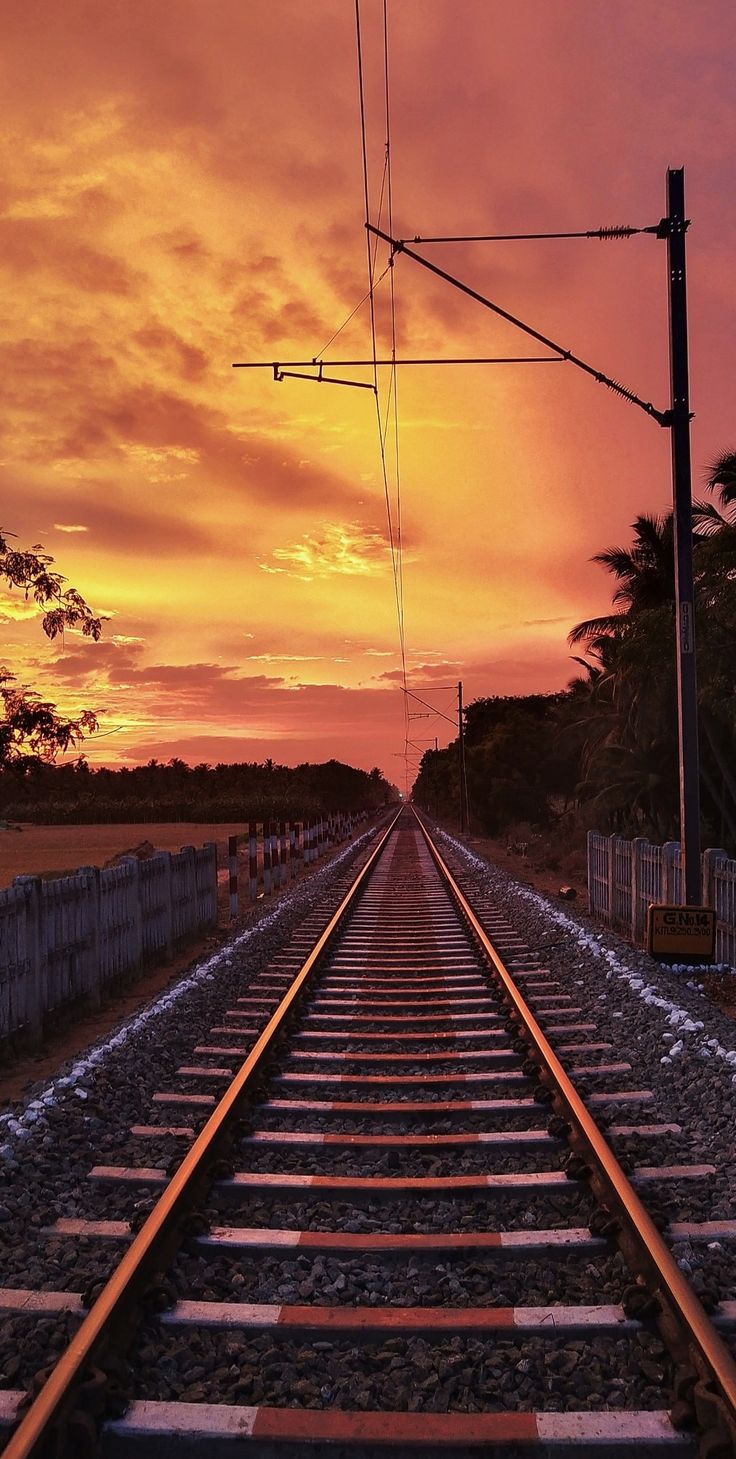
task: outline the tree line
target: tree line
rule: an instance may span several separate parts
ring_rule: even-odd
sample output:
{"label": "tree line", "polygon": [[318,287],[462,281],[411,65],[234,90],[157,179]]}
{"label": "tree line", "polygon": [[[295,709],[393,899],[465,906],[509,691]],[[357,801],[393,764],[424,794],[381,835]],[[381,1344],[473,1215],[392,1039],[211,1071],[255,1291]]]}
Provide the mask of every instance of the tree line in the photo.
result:
{"label": "tree line", "polygon": [[[658,842],[677,838],[679,817],[675,635],[675,587],[672,513],[636,517],[631,546],[605,549],[594,557],[614,578],[611,613],[576,624],[568,636],[580,673],[558,694],[481,698],[467,706],[465,718],[468,791],[471,814],[479,828],[497,836],[519,822],[647,836]],[[706,844],[720,845],[736,855],[736,451],[722,454],[709,471],[707,485],[713,496],[694,505],[694,559],[703,832]],[[426,752],[413,791],[415,800],[440,816],[455,817],[459,803],[458,742],[441,751]]]}
{"label": "tree line", "polygon": [[[190,766],[177,757],[164,764],[153,758],[144,767],[92,769],[82,754],[70,763],[57,765],[58,757],[97,730],[99,714],[88,707],[71,719],[17,678],[7,666],[0,665],[0,815],[6,820],[67,823],[161,821],[237,822],[249,817],[259,820],[277,818],[302,819],[339,810],[344,812],[375,809],[398,799],[398,792],[376,768],[366,772],[333,759],[321,764],[304,763],[292,769],[272,761]],[[54,568],[54,560],[38,543],[29,548],[16,546],[13,533],[0,530],[0,582],[40,608],[42,630],[51,641],[69,629],[98,641],[105,619],[95,614],[77,590]]]}
{"label": "tree line", "polygon": [[333,759],[322,764],[304,763],[294,768],[267,761],[211,765],[202,763],[192,767],[176,757],[163,764],[154,758],[140,767],[114,769],[90,767],[82,755],[69,764],[38,763],[21,778],[10,768],[0,771],[0,813],[6,821],[68,824],[179,821],[238,823],[246,819],[304,819],[322,813],[376,809],[398,798],[398,793],[377,768],[366,772]]}

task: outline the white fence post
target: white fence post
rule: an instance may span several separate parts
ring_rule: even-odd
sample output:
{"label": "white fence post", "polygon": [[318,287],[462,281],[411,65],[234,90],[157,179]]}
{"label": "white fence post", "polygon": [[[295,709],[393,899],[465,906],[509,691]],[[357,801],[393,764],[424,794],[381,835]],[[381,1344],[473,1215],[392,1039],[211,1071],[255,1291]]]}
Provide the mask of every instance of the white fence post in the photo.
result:
{"label": "white fence post", "polygon": [[184,859],[184,885],[186,889],[185,913],[183,929],[184,934],[196,928],[198,923],[196,874],[196,851],[192,845],[181,848],[181,854]]}
{"label": "white fence post", "polygon": [[646,838],[636,836],[631,843],[631,937],[634,944],[639,943],[642,939],[644,928],[644,922],[642,902],[642,876],[645,848],[647,844]]}
{"label": "white fence post", "polygon": [[138,858],[134,856],[121,857],[121,864],[128,869],[129,875],[126,891],[127,913],[131,930],[131,955],[127,965],[131,971],[140,968],[143,958],[143,926],[140,881],[140,866]]}
{"label": "white fence post", "polygon": [[90,1005],[94,1009],[99,1009],[101,1002],[101,918],[100,869],[94,866],[80,867],[77,874],[86,877],[86,932],[88,943],[88,961],[89,975],[86,989]]}
{"label": "white fence post", "polygon": [[208,879],[208,891],[207,902],[210,910],[208,915],[201,918],[204,925],[217,927],[219,919],[218,898],[218,866],[217,843],[209,840],[203,844],[204,851],[209,853],[210,859],[211,875]]}
{"label": "white fence post", "polygon": [[702,899],[703,905],[716,908],[715,874],[717,862],[728,860],[728,854],[723,848],[710,848],[703,851],[702,866]]}
{"label": "white fence post", "polygon": [[162,867],[162,881],[165,945],[164,949],[166,961],[173,960],[174,940],[173,894],[172,881],[172,857],[170,852],[158,852],[157,857]]}
{"label": "white fence post", "polygon": [[678,842],[670,841],[662,846],[662,898],[663,904],[672,904],[675,896],[675,879],[676,859],[680,848]]}
{"label": "white fence post", "polygon": [[594,851],[594,839],[597,833],[589,829],[586,838],[587,882],[589,911],[591,915],[595,914],[597,910],[595,894],[595,874]]}
{"label": "white fence post", "polygon": [[43,1024],[46,1001],[48,975],[45,930],[43,924],[41,894],[41,878],[36,876],[18,876],[12,885],[22,887],[26,925],[26,945],[29,965],[28,992],[26,1005],[28,1035],[33,1044],[41,1044],[43,1034]]}
{"label": "white fence post", "polygon": [[613,926],[614,920],[616,881],[616,864],[615,849],[618,836],[611,835],[606,838],[608,859],[607,870],[607,897],[608,901],[607,918],[609,925]]}

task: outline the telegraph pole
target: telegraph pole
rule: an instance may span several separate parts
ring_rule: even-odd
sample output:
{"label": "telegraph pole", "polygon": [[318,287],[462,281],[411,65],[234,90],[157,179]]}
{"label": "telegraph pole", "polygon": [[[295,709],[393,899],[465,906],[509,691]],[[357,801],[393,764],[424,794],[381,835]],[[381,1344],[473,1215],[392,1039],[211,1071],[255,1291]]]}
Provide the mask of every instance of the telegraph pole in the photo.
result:
{"label": "telegraph pole", "polygon": [[462,681],[458,681],[458,728],[460,787],[460,829],[462,834],[467,830],[468,812],[467,785],[465,755],[465,745],[464,734]]}
{"label": "telegraph pole", "polygon": [[697,906],[701,901],[698,717],[694,605],[690,425],[685,236],[689,221],[685,218],[684,169],[667,169],[667,217],[662,220],[660,236],[666,236],[668,253],[671,396],[670,426],[672,455],[679,752],[680,831],[683,874],[683,902]]}

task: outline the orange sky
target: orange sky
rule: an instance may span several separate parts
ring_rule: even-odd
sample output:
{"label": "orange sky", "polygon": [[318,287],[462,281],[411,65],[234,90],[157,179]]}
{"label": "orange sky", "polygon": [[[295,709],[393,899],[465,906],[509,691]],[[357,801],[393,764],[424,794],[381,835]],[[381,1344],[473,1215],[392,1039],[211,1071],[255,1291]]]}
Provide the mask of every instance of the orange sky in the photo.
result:
{"label": "orange sky", "polygon": [[[106,737],[86,746],[91,762],[148,759],[340,758],[399,777],[403,730],[394,604],[372,394],[231,369],[232,360],[312,357],[366,291],[353,0],[125,0],[8,1],[3,9],[1,251],[3,274],[2,523],[24,543],[41,541],[96,609],[110,614],[103,642],[50,646],[17,598],[0,597],[6,663],[69,709],[104,706]],[[708,461],[734,443],[735,13],[732,0],[563,0],[389,0],[394,208],[397,233],[506,232],[656,223],[664,210],[665,167],[686,165],[696,488]],[[466,696],[562,688],[571,672],[566,630],[608,603],[607,579],[587,559],[599,548],[626,540],[636,511],[664,509],[670,494],[668,433],[567,364],[543,366],[404,370],[398,378],[407,643],[414,688],[464,680]],[[620,241],[436,246],[431,257],[663,408],[668,404],[665,245],[649,237]],[[415,355],[534,353],[522,336],[403,258],[395,268],[399,352]],[[362,0],[372,188],[377,193],[383,159],[381,3]],[[365,356],[371,347],[364,308],[327,355]],[[416,738],[452,734],[447,723],[417,720]],[[386,282],[380,287],[379,346],[388,349]],[[432,697],[449,710],[451,691]]]}

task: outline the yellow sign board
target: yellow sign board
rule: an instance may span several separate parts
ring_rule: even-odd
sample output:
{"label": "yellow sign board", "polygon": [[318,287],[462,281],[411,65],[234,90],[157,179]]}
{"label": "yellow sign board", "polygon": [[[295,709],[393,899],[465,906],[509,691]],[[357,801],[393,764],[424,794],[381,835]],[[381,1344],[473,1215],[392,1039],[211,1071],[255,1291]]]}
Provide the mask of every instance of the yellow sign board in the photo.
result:
{"label": "yellow sign board", "polygon": [[711,908],[700,906],[650,905],[648,909],[648,950],[654,957],[676,958],[685,961],[713,961],[715,956],[716,912]]}

